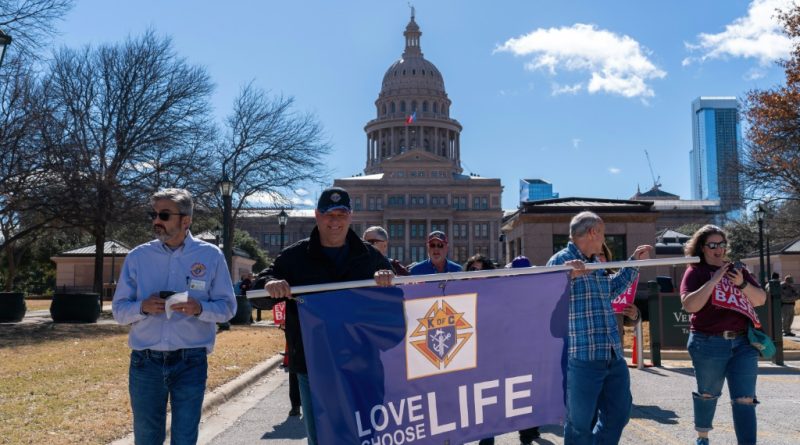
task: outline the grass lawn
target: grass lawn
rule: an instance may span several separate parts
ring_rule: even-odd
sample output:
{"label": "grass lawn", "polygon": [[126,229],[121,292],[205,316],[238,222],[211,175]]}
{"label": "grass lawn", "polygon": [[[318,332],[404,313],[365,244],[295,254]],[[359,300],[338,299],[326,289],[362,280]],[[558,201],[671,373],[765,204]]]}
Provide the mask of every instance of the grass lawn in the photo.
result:
{"label": "grass lawn", "polygon": [[[129,350],[127,343],[127,328],[117,325],[69,324],[17,325],[0,325],[0,444],[105,444],[130,432],[132,425],[127,384]],[[209,391],[230,380],[285,348],[283,333],[277,329],[234,325],[230,330],[218,334],[214,353],[209,356]]]}
{"label": "grass lawn", "polygon": [[27,311],[40,310],[49,310],[52,300],[48,299],[26,299],[25,302]]}

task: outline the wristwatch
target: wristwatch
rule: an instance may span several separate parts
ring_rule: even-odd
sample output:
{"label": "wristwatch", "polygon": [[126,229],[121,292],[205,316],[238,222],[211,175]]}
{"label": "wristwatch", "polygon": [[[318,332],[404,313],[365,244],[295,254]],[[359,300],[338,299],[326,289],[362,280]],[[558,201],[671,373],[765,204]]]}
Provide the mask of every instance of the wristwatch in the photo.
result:
{"label": "wristwatch", "polygon": [[741,284],[736,286],[738,288],[741,290],[743,290],[749,284],[747,280],[745,278]]}

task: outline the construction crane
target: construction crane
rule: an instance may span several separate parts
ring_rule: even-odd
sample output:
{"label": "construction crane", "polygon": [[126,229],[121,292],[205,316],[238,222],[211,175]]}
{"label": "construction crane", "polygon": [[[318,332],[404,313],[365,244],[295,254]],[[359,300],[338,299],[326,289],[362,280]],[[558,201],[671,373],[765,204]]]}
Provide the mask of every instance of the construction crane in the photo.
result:
{"label": "construction crane", "polygon": [[659,181],[660,181],[660,176],[656,177],[656,176],[653,169],[651,160],[648,152],[645,148],[644,152],[645,152],[652,179],[653,179],[653,188],[654,190],[658,190],[661,185]]}

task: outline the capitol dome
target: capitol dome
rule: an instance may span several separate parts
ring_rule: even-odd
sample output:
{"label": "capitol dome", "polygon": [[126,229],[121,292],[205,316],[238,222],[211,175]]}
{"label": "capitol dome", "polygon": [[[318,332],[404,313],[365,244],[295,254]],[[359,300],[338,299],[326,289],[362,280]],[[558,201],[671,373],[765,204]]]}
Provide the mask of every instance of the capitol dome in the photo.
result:
{"label": "capitol dome", "polygon": [[376,117],[368,122],[364,129],[367,135],[368,154],[365,173],[370,174],[383,172],[383,163],[409,151],[418,150],[428,153],[450,163],[453,173],[462,172],[460,164],[460,123],[450,117],[451,102],[446,93],[442,74],[434,64],[424,58],[420,45],[421,31],[415,20],[413,7],[411,18],[404,31],[405,48],[400,59],[394,62],[384,74],[380,92],[375,103]]}
{"label": "capitol dome", "polygon": [[[414,89],[416,93],[446,96],[443,77],[437,68],[429,61],[425,59],[421,51],[420,42],[421,32],[412,15],[404,33],[406,40],[406,46],[401,58],[391,65],[383,77],[381,95],[395,95],[409,93],[408,89]],[[419,91],[420,89],[429,91]]]}

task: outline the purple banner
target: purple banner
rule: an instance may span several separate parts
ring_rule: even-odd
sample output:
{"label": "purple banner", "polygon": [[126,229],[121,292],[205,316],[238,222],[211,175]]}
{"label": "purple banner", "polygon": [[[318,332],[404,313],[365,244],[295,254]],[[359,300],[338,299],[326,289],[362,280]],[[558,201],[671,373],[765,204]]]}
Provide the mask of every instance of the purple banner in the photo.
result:
{"label": "purple banner", "polygon": [[299,308],[319,442],[324,445],[343,444],[458,444],[534,426],[563,423],[564,414],[564,384],[569,290],[566,271],[533,275],[416,284],[385,288],[372,288],[330,292],[304,296]]}

